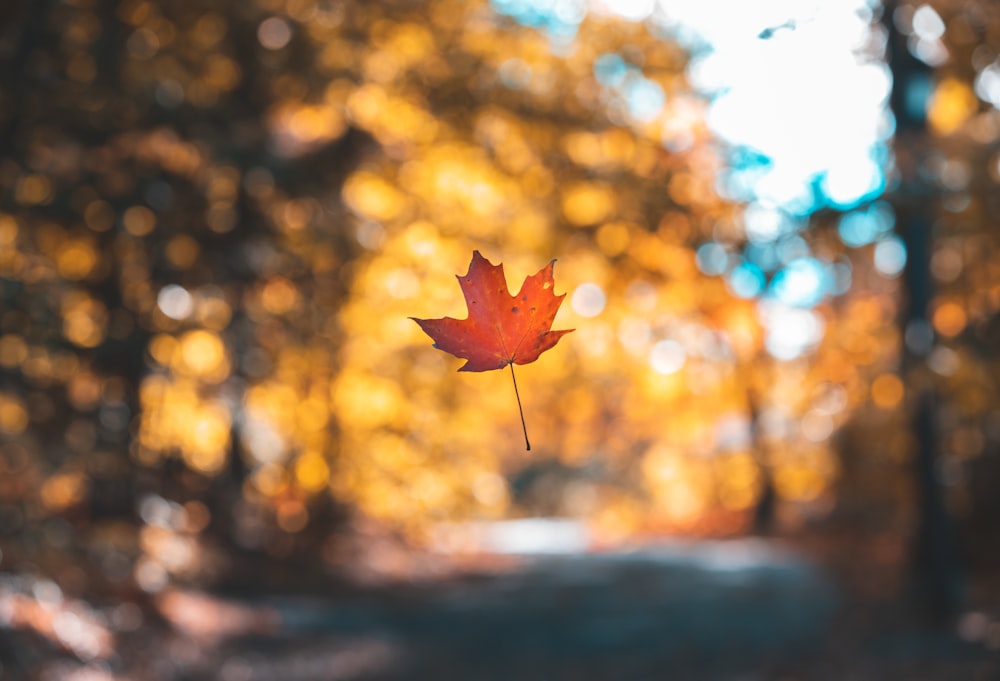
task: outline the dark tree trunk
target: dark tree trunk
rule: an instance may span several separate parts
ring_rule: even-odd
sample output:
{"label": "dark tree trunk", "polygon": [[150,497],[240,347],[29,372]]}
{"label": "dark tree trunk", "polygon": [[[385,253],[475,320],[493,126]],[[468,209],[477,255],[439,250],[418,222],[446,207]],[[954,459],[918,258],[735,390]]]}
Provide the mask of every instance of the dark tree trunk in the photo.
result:
{"label": "dark tree trunk", "polygon": [[953,524],[947,510],[940,475],[941,455],[936,392],[930,380],[913,380],[926,377],[925,358],[933,345],[933,329],[927,319],[933,291],[930,263],[933,237],[930,216],[935,206],[935,191],[920,172],[929,148],[926,115],[932,80],[930,67],[914,57],[908,49],[906,36],[898,30],[893,20],[897,2],[887,2],[884,11],[884,24],[888,34],[888,59],[893,78],[893,86],[890,101],[896,123],[895,150],[900,183],[891,196],[897,216],[897,232],[906,245],[907,262],[903,280],[905,297],[901,318],[904,341],[902,373],[910,396],[912,427],[915,445],[913,464],[916,491],[917,521],[913,550],[913,584],[921,604],[935,621],[944,622],[959,609],[959,572],[955,553]]}

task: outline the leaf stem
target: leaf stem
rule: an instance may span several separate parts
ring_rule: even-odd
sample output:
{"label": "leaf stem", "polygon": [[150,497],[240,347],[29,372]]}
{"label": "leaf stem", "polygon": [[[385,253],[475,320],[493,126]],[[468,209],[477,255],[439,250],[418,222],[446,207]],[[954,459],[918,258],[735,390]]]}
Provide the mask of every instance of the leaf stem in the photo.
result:
{"label": "leaf stem", "polygon": [[523,410],[520,399],[514,371],[514,364],[511,360],[509,364],[511,371],[512,379],[516,396],[525,439],[526,451],[530,451],[531,449],[530,443],[528,438]]}

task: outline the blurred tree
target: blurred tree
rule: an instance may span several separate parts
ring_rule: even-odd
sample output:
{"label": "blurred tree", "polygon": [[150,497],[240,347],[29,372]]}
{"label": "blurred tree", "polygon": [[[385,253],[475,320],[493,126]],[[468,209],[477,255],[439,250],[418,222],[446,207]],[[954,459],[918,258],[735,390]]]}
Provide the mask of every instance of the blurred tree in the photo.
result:
{"label": "blurred tree", "polygon": [[[442,381],[447,365],[420,349],[406,319],[420,295],[446,302],[445,278],[474,246],[495,246],[513,273],[557,253],[565,254],[559,273],[574,291],[573,314],[589,319],[609,311],[581,335],[575,357],[527,382],[536,403],[558,406],[533,413],[551,434],[549,452],[583,472],[572,488],[556,490],[561,510],[607,516],[607,527],[636,527],[647,497],[657,508],[650,524],[691,524],[710,506],[717,477],[725,509],[738,512],[755,499],[755,465],[744,444],[716,444],[717,412],[680,406],[689,387],[703,391],[740,430],[749,408],[734,368],[756,343],[753,313],[694,268],[693,245],[706,230],[730,229],[736,208],[718,200],[712,185],[717,162],[700,119],[701,105],[683,83],[684,52],[639,26],[589,19],[574,55],[556,56],[544,35],[493,15],[485,4],[455,3],[335,5],[268,2],[237,8],[225,3],[78,2],[25,5],[4,33],[5,69],[0,265],[4,275],[1,351],[4,464],[13,474],[4,493],[5,555],[10,564],[45,564],[79,541],[95,541],[98,562],[61,566],[60,583],[88,584],[80,565],[122,584],[133,574],[143,588],[154,589],[170,576],[194,575],[212,561],[171,559],[170,539],[200,547],[204,528],[245,547],[286,553],[305,527],[320,528],[326,489],[373,517],[414,527],[453,516],[505,513],[510,504],[504,476],[523,464],[484,444],[515,434],[506,416],[481,429],[483,413],[512,414],[506,393],[478,385],[476,404]],[[662,104],[638,111],[617,81]],[[572,378],[579,368],[608,389],[603,399]],[[687,460],[684,452],[720,447],[718,460]],[[630,354],[624,374],[609,347],[620,343]],[[136,510],[146,527],[137,539],[127,530]]]}
{"label": "blurred tree", "polygon": [[[898,2],[892,9],[900,62],[921,63],[919,78],[909,80],[916,95],[896,104],[902,124],[914,120],[913,132],[900,143],[902,189],[908,186],[921,188],[922,199],[909,213],[921,226],[922,248],[914,248],[910,260],[923,272],[911,287],[911,306],[923,309],[923,323],[912,327],[907,344],[911,351],[914,391],[934,393],[934,406],[921,427],[937,429],[935,464],[923,455],[926,484],[940,486],[943,506],[959,522],[960,556],[972,569],[987,568],[998,560],[989,538],[1000,529],[1000,516],[991,511],[984,489],[996,484],[997,430],[996,316],[1000,305],[994,261],[998,246],[992,225],[1000,212],[996,189],[1000,176],[996,170],[1000,142],[997,81],[998,23],[988,3],[941,2],[925,5]],[[905,116],[904,105],[923,104],[922,117]],[[942,521],[938,520],[924,522],[925,529]]]}
{"label": "blurred tree", "polygon": [[[825,228],[787,241],[854,268],[854,287],[804,310],[745,299],[708,270],[731,270],[745,239],[743,209],[715,189],[723,162],[705,123],[705,103],[686,82],[687,53],[655,27],[593,13],[580,21],[575,39],[522,26],[485,3],[443,0],[330,3],[311,0],[180,2],[68,0],[7,5],[0,43],[0,131],[0,447],[0,545],[5,566],[36,566],[73,591],[98,580],[155,591],[174,579],[194,579],[221,568],[236,549],[286,556],[295,551],[383,570],[407,565],[386,543],[340,541],[336,519],[370,518],[414,540],[449,542],[448,521],[546,512],[585,518],[609,541],[641,532],[732,532],[774,513],[789,526],[828,511],[850,491],[837,477],[867,465],[857,453],[838,459],[831,437],[851,418],[882,436],[873,488],[899,495],[907,440],[894,419],[907,393],[895,371],[901,334],[892,326],[897,282],[871,274],[871,249],[848,249]],[[1000,305],[982,219],[995,209],[995,172],[962,209],[963,178],[980,178],[961,151],[930,157],[926,171],[951,188],[944,216],[976,225],[929,252],[930,274],[957,287],[925,299],[930,327],[951,340],[929,348],[928,367],[942,380],[941,437],[963,462],[997,439],[979,426],[995,414],[996,396],[977,373],[974,347],[958,340]],[[408,316],[461,315],[462,303],[451,276],[465,268],[473,248],[504,264],[513,282],[557,256],[556,287],[570,293],[556,325],[579,330],[524,373],[522,393],[538,456],[524,459],[512,391],[502,375],[456,375],[457,364],[431,348]],[[977,72],[945,77],[935,86],[927,121],[941,138],[964,134],[995,146],[995,112],[968,100],[989,62],[980,53]],[[807,352],[782,362],[765,346],[765,328],[805,330]],[[956,11],[974,32],[992,26],[972,4]],[[67,563],[68,548],[97,559]]]}
{"label": "blurred tree", "polygon": [[913,54],[898,26],[902,13],[896,3],[890,2],[884,7],[884,23],[888,36],[888,62],[893,74],[893,88],[890,100],[896,123],[895,145],[899,184],[893,195],[898,230],[906,245],[907,257],[902,318],[905,350],[902,370],[910,391],[910,407],[913,426],[914,466],[918,518],[914,559],[920,597],[935,617],[946,618],[958,608],[958,577],[954,551],[952,522],[944,505],[943,490],[938,473],[941,464],[936,392],[921,376],[923,361],[933,345],[933,332],[928,320],[933,292],[930,263],[932,244],[930,215],[935,191],[919,171],[926,162],[928,149],[926,125],[932,74],[932,68]]}
{"label": "blurred tree", "polygon": [[[324,46],[264,5],[235,11],[231,3],[152,3],[38,2],[15,12],[3,32],[2,155],[0,170],[0,271],[4,276],[0,312],[0,430],[7,481],[1,499],[6,564],[38,566],[68,587],[129,581],[131,561],[143,553],[136,575],[142,587],[155,586],[170,572],[160,538],[149,532],[137,538],[129,529],[138,509],[145,523],[196,536],[207,526],[250,547],[267,536],[267,530],[236,531],[253,513],[242,505],[244,479],[255,465],[234,434],[247,383],[263,382],[292,357],[303,358],[310,347],[327,357],[337,334],[326,322],[344,294],[343,271],[357,244],[338,227],[339,185],[372,142],[369,137],[312,102],[322,98],[330,81],[319,64]],[[288,493],[286,524],[300,523],[305,503],[319,487],[314,475],[308,490],[296,485]],[[312,27],[336,28],[343,18],[308,4]],[[64,562],[67,548],[97,554],[96,562]],[[311,373],[323,382],[322,359],[313,367],[298,366],[294,382]],[[314,514],[333,510],[322,495],[311,502]],[[198,572],[197,553],[179,572]],[[331,431],[324,418],[313,429]]]}
{"label": "blurred tree", "polygon": [[[717,531],[747,527],[758,499],[764,525],[775,494],[793,505],[828,507],[837,464],[825,438],[867,394],[869,373],[892,365],[893,346],[855,341],[883,333],[884,311],[863,289],[845,315],[853,319],[811,358],[791,363],[772,362],[764,350],[757,305],[734,295],[722,280],[698,270],[699,257],[732,259],[724,246],[742,240],[741,207],[720,198],[714,184],[722,163],[704,125],[704,101],[690,93],[683,50],[648,26],[592,15],[581,21],[574,39],[555,50],[546,33],[526,30],[470,4],[461,11],[432,12],[433,34],[423,61],[380,54],[368,73],[378,76],[385,61],[397,67],[347,100],[351,116],[383,143],[383,154],[349,178],[343,192],[370,255],[360,258],[341,324],[350,331],[334,390],[342,436],[333,485],[371,515],[424,531],[427,518],[531,512],[567,514],[589,518],[608,538],[641,531]],[[430,348],[407,316],[461,315],[461,299],[447,273],[462,272],[474,247],[505,264],[512,281],[557,254],[556,283],[571,293],[557,323],[578,329],[557,358],[544,358],[523,373],[527,419],[542,424],[535,462],[525,462],[515,443],[519,427],[509,387],[496,377],[448,375],[456,366]],[[371,40],[389,53],[413,29],[402,16],[378,26],[388,36]],[[777,311],[821,329],[825,319],[834,322],[832,304],[813,312]],[[696,248],[711,236],[719,253],[696,255]],[[659,102],[647,111],[647,93]]]}

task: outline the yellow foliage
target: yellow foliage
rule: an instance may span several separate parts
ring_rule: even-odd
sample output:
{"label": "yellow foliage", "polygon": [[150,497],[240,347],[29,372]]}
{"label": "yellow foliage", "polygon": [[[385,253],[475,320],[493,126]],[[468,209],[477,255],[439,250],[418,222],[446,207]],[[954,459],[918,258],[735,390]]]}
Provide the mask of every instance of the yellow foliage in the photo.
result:
{"label": "yellow foliage", "polygon": [[65,472],[55,474],[47,479],[41,487],[40,496],[43,506],[50,512],[58,512],[83,500],[87,492],[88,481],[82,474],[75,472]]}
{"label": "yellow foliage", "polygon": [[6,434],[11,435],[21,433],[27,427],[29,418],[27,410],[23,402],[15,395],[0,393],[0,430]]}
{"label": "yellow foliage", "polygon": [[569,186],[562,192],[562,208],[564,217],[574,226],[588,226],[606,219],[612,216],[616,209],[616,203],[614,195],[610,187],[602,184],[590,182],[581,182]]}
{"label": "yellow foliage", "polygon": [[930,100],[927,116],[931,128],[937,133],[943,135],[948,135],[958,130],[978,109],[979,102],[975,93],[968,83],[957,79],[948,77],[938,83]]}
{"label": "yellow foliage", "polygon": [[219,383],[229,375],[229,360],[222,339],[215,333],[205,330],[193,330],[186,333],[179,339],[177,349],[171,359],[171,366],[182,375],[193,376],[210,383]]}
{"label": "yellow foliage", "polygon": [[399,215],[406,205],[403,195],[390,184],[378,176],[368,172],[359,172],[349,178],[345,184],[343,192],[345,200],[351,208],[361,215],[368,218],[381,221],[390,220]]}
{"label": "yellow foliage", "polygon": [[[0,214],[0,273],[15,272],[27,282],[70,281],[57,294],[64,337],[80,349],[98,348],[108,337],[128,338],[121,316],[82,288],[120,263],[125,315],[150,332],[149,372],[140,387],[136,458],[151,465],[172,456],[208,477],[222,472],[234,448],[248,470],[245,500],[269,508],[279,529],[292,534],[309,527],[311,495],[330,493],[364,514],[420,535],[438,521],[556,512],[585,517],[606,538],[651,528],[699,532],[713,511],[748,516],[759,499],[766,465],[781,497],[801,502],[821,501],[837,475],[830,438],[854,410],[869,402],[889,412],[907,397],[891,366],[900,340],[891,326],[897,311],[885,290],[864,290],[843,298],[843,311],[816,308],[829,331],[813,358],[772,364],[758,304],[734,297],[723,278],[701,274],[695,251],[710,238],[730,248],[742,235],[741,208],[720,198],[715,187],[721,163],[705,122],[706,104],[689,91],[682,51],[639,25],[587,20],[574,43],[556,51],[545,34],[498,20],[486,2],[429,2],[425,13],[367,3],[316,4],[310,0],[265,0],[268,26],[296,26],[287,49],[278,33],[260,42],[273,69],[263,135],[281,163],[246,168],[212,158],[217,149],[165,128],[123,139],[110,151],[184,179],[203,194],[194,225],[175,229],[172,216],[147,197],[115,200],[88,186],[71,198],[80,225],[42,225],[27,230],[22,218]],[[534,449],[525,457],[510,372],[456,373],[460,361],[434,349],[410,317],[466,316],[464,301],[453,275],[464,273],[473,249],[504,263],[511,288],[555,257],[556,292],[567,296],[554,325],[577,330],[537,362],[516,369]],[[175,89],[186,107],[215,106],[250,73],[227,50],[228,18],[210,11],[186,26],[167,27],[151,3],[131,3],[120,12],[136,35],[129,49],[130,75],[161,98]],[[100,409],[106,388],[84,362],[72,367],[17,328],[0,335],[0,365],[41,383],[62,379],[75,409]],[[635,123],[593,74],[597,57],[620,53],[663,89],[668,104],[653,120]],[[246,250],[253,281],[228,285],[213,279],[213,239],[240,237],[247,203],[273,227],[273,238]],[[968,84],[945,78],[936,89],[929,116],[934,132],[951,135],[972,120],[978,103]],[[58,179],[33,169],[11,179],[14,200],[22,207],[42,206],[62,196]],[[974,322],[972,310],[950,293],[935,304],[931,320],[939,335],[954,339]],[[345,173],[320,190],[300,189],[283,172],[300,157],[335,165]],[[29,400],[1,394],[0,432],[17,437],[29,427]],[[86,479],[63,472],[50,480],[46,504],[58,510],[85,494]],[[190,312],[173,318],[156,305],[162,269],[190,296]],[[317,53],[308,74],[279,66],[309,47]],[[188,64],[167,48],[173,40],[203,58]],[[522,475],[544,478],[528,496],[513,482]],[[985,286],[979,306],[1000,308],[1000,295]],[[537,472],[558,461],[570,481]],[[88,82],[85,58],[72,66],[78,83]],[[974,436],[956,440],[956,449],[975,451]],[[109,162],[101,151],[87,158],[96,167]],[[40,256],[22,252],[32,240]]]}
{"label": "yellow foliage", "polygon": [[62,297],[63,334],[69,341],[81,347],[90,348],[98,346],[105,339],[108,314],[105,304],[81,291],[71,291]]}

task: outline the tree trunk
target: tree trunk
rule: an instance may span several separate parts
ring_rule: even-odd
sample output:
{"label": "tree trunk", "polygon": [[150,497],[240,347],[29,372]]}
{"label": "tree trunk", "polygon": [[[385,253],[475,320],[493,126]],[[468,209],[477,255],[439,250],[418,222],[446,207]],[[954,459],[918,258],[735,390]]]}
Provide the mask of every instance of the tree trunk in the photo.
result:
{"label": "tree trunk", "polygon": [[900,183],[891,196],[897,218],[896,229],[906,246],[907,260],[903,281],[905,299],[900,320],[904,337],[902,373],[910,400],[915,451],[913,457],[917,510],[917,524],[912,555],[913,583],[917,598],[932,619],[943,623],[959,609],[959,574],[955,554],[952,522],[947,510],[940,476],[941,450],[937,423],[936,392],[925,368],[925,358],[933,346],[933,329],[927,320],[934,287],[930,267],[932,244],[932,225],[929,218],[936,205],[934,188],[921,177],[920,168],[924,163],[929,145],[926,123],[926,109],[932,89],[931,68],[914,57],[908,49],[906,36],[900,33],[893,20],[897,2],[886,2],[883,21],[888,34],[888,61],[894,79],[890,102],[896,122],[895,151]]}

